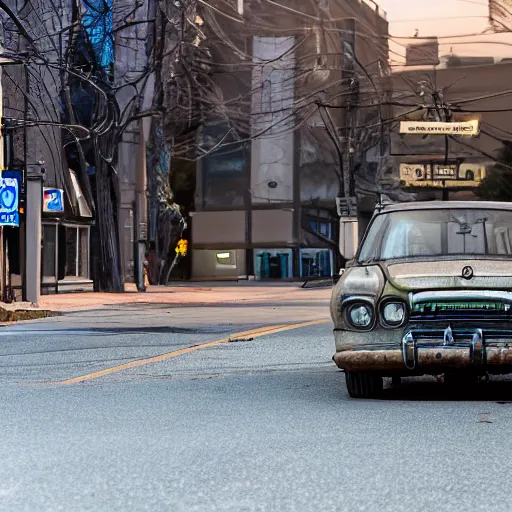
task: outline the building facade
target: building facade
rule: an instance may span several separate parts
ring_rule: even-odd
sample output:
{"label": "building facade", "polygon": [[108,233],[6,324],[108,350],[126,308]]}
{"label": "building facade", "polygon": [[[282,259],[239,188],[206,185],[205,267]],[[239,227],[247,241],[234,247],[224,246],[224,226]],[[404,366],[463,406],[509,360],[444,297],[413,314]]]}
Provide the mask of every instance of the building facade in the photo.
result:
{"label": "building facade", "polygon": [[[351,2],[328,11],[306,7],[299,2],[282,11],[248,2],[245,9],[245,31],[217,18],[214,23],[222,23],[223,32],[242,49],[248,65],[240,65],[238,54],[213,53],[213,59],[220,59],[239,71],[227,77],[219,72],[216,76],[225,101],[238,98],[242,121],[210,119],[200,134],[200,142],[206,149],[219,147],[198,160],[196,172],[196,201],[191,220],[192,279],[291,279],[333,275],[341,265],[339,254],[339,220],[336,207],[336,197],[343,193],[340,181],[340,160],[327,132],[326,119],[319,111],[320,102],[341,107],[347,92],[346,45],[350,46],[360,64],[368,70],[378,69],[380,61],[387,61],[387,24],[384,13],[372,2]],[[343,108],[331,109],[335,136],[340,137],[340,127],[347,123]],[[255,20],[264,19],[270,23],[280,20],[278,27],[262,29]],[[296,8],[303,16],[289,14]],[[346,18],[355,18],[356,22],[347,23]]]}
{"label": "building facade", "polygon": [[[406,67],[393,74],[393,81],[396,101],[405,105],[396,108],[395,115],[404,119],[427,121],[445,120],[446,110],[435,107],[436,103],[447,106],[448,118],[453,121],[478,120],[480,133],[474,137],[431,135],[404,135],[399,133],[398,122],[394,126],[391,136],[391,154],[393,165],[386,179],[388,184],[398,183],[408,171],[414,172],[420,179],[415,187],[407,187],[420,198],[462,197],[476,199],[481,196],[480,183],[495,166],[506,144],[512,140],[510,129],[512,118],[512,97],[506,93],[508,77],[512,75],[512,61],[495,62],[493,58],[468,58],[449,55],[437,59],[438,66]],[[437,188],[421,186],[422,175],[435,175],[440,169],[453,170],[458,179],[445,181],[445,192],[441,191],[442,185],[439,180]],[[410,105],[414,103],[432,106],[412,113]]]}
{"label": "building facade", "polygon": [[[40,285],[42,293],[81,289],[93,289],[90,277],[90,230],[93,220],[90,205],[84,196],[82,177],[69,167],[66,157],[66,137],[60,126],[63,114],[60,77],[58,68],[38,63],[23,65],[23,56],[27,49],[27,43],[15,28],[11,19],[2,10],[2,18],[5,38],[2,42],[6,63],[2,66],[1,81],[3,103],[2,108],[2,172],[4,176],[16,174],[20,179],[19,227],[4,227],[2,251],[4,256],[3,283],[2,297],[5,301],[10,297],[20,300],[25,279],[25,261],[27,241],[26,222],[26,205],[24,201],[24,187],[28,174],[42,174],[42,220],[40,245],[41,253]],[[58,2],[53,6],[60,13],[59,20],[53,20],[42,14],[45,9],[44,5],[24,5],[8,2],[11,9],[24,19],[35,39],[38,50],[46,54],[50,63],[58,62],[66,37],[61,37],[59,45],[58,27],[67,27],[71,22],[71,6]]]}

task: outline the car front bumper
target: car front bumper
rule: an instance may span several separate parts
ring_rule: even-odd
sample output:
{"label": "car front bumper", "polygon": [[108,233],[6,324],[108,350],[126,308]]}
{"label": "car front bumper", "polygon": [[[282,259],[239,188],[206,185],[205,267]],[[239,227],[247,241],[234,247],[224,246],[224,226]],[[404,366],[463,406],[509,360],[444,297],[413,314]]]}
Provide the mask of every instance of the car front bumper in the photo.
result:
{"label": "car front bumper", "polygon": [[[395,340],[391,340],[390,331],[386,332],[381,342],[369,344],[366,337],[366,343],[354,343],[354,336],[345,337],[341,331],[335,332],[337,339],[337,351],[333,359],[337,366],[347,371],[366,371],[399,372],[407,374],[440,373],[448,369],[460,370],[467,369],[492,373],[504,373],[512,370],[512,330],[494,329],[485,329],[474,327],[470,328],[446,329],[406,329],[400,333],[394,332]],[[346,343],[347,339],[353,343]]]}

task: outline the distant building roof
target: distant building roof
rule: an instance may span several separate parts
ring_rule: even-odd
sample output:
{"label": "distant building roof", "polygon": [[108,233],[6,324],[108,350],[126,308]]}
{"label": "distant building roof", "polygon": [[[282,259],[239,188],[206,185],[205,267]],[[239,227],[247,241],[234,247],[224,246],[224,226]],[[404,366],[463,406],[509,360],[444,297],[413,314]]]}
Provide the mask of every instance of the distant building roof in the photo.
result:
{"label": "distant building roof", "polygon": [[407,45],[406,50],[406,66],[419,66],[428,65],[435,66],[439,64],[439,45],[437,37],[432,37],[428,38],[422,38],[415,42]]}
{"label": "distant building roof", "polygon": [[450,55],[442,56],[441,60],[445,65],[448,68],[468,66],[491,65],[495,63],[494,57],[467,56],[459,56],[452,54]]}

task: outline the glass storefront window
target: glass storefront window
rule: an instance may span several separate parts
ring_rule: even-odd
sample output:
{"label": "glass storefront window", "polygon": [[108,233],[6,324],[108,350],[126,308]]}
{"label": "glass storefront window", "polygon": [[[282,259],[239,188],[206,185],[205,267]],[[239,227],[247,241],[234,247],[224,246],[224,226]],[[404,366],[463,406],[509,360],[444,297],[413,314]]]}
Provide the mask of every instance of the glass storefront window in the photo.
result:
{"label": "glass storefront window", "polygon": [[66,277],[72,277],[85,279],[89,279],[89,228],[81,226],[66,226]]}
{"label": "glass storefront window", "polygon": [[[213,151],[202,159],[202,166],[204,202],[205,206],[242,206],[244,202],[244,196],[247,185],[246,180],[246,160],[244,143],[235,143],[234,138],[228,126],[222,123],[204,125],[203,137],[205,149]],[[222,143],[226,145],[220,149],[215,150],[216,145]]]}
{"label": "glass storefront window", "polygon": [[257,279],[282,279],[292,277],[293,273],[292,268],[292,249],[258,249],[254,251],[255,265],[255,274]]}
{"label": "glass storefront window", "polygon": [[55,278],[57,270],[57,234],[58,224],[43,224],[43,239],[42,262],[42,271],[43,279],[48,277]]}
{"label": "glass storefront window", "polygon": [[300,258],[301,264],[300,268],[301,272],[301,277],[328,277],[332,276],[333,268],[333,257],[332,250],[328,249],[300,249]]}

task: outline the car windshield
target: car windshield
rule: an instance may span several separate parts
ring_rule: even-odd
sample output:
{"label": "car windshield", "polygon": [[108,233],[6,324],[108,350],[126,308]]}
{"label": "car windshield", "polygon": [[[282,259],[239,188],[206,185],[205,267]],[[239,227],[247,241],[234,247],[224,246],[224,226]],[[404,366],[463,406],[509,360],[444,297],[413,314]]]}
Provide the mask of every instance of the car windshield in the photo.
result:
{"label": "car windshield", "polygon": [[358,257],[359,264],[379,260],[457,255],[482,255],[508,257],[512,256],[512,211],[473,209],[458,209],[441,209],[390,212],[377,215],[371,225]]}

